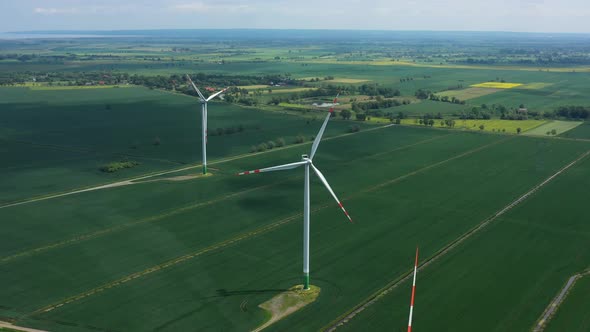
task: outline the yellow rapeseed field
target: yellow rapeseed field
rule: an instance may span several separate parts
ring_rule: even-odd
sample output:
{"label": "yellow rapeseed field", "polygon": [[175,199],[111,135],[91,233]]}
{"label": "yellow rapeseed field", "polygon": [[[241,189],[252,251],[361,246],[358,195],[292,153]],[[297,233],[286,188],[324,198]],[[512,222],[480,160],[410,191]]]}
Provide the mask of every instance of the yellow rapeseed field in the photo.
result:
{"label": "yellow rapeseed field", "polygon": [[521,83],[517,83],[497,82],[483,82],[485,83],[480,83],[471,85],[471,87],[487,88],[502,89],[509,89],[520,86],[523,84]]}

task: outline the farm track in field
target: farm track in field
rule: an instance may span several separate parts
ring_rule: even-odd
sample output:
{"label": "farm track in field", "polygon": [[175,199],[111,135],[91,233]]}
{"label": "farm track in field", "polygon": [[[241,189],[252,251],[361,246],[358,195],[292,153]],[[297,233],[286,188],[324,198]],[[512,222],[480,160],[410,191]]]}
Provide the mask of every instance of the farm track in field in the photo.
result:
{"label": "farm track in field", "polygon": [[11,330],[27,332],[47,332],[47,331],[29,328],[18,326],[12,324],[7,322],[0,321],[0,328],[6,328]]}
{"label": "farm track in field", "polygon": [[558,294],[549,304],[543,312],[540,318],[537,322],[532,330],[534,332],[540,332],[544,331],[547,325],[553,316],[558,310],[560,306],[565,300],[569,294],[571,290],[577,281],[581,278],[585,276],[590,275],[590,269],[581,273],[578,273],[570,277],[565,285]]}
{"label": "farm track in field", "polygon": [[[447,245],[423,262],[418,268],[419,272],[424,269],[441,258],[486,227],[499,217],[511,209],[525,200],[561,174],[585,158],[590,154],[590,149],[540,183],[536,185],[527,192],[509,204],[492,215],[464,234]],[[394,280],[359,304],[322,329],[322,330],[331,332],[342,326],[352,319],[367,308],[378,301],[396,288],[404,282],[410,280],[413,270],[407,272]]]}
{"label": "farm track in field", "polygon": [[[0,206],[0,209],[12,207],[56,198],[78,194],[86,192],[111,188],[135,184],[135,182],[155,177],[202,167],[202,164],[189,165],[190,166],[151,173],[115,182],[83,188],[76,189],[59,193],[48,194],[43,196],[34,197],[16,202],[5,204]],[[245,154],[224,158],[210,162],[208,165],[212,165],[219,164],[250,157],[265,153],[271,153],[275,151],[283,151],[283,150],[312,144],[312,142],[305,142],[307,143],[292,145],[281,148],[262,152]],[[363,130],[355,133],[348,133],[325,138],[321,141],[326,141],[353,135],[386,128],[394,126],[392,123],[388,125],[380,126]]]}
{"label": "farm track in field", "polygon": [[[298,178],[295,176],[285,180],[262,186],[255,187],[232,193],[204,202],[197,202],[153,216],[103,229],[93,232],[84,234],[80,234],[71,238],[27,250],[8,256],[0,258],[0,265],[11,262],[16,259],[37,254],[88,240],[127,229],[144,224],[152,222],[156,222],[168,217],[202,207],[211,205],[261,189],[266,189],[283,183],[291,179]],[[347,164],[364,159],[368,159],[409,148],[434,141],[450,135],[449,134],[430,138],[406,145],[390,150],[370,155],[343,163]],[[142,182],[162,181],[166,179],[156,179]]]}
{"label": "farm track in field", "polygon": [[[234,237],[182,256],[167,261],[138,272],[133,273],[121,278],[84,292],[67,298],[36,310],[24,316],[32,316],[51,311],[63,306],[119,286],[141,277],[172,267],[178,264],[203,255],[229,246],[262,234],[267,233],[291,222],[302,216],[302,213],[297,213],[256,229],[238,235]],[[363,190],[345,198],[341,201],[346,201],[357,196],[379,189],[385,186],[390,185],[405,179],[449,162],[478,152],[513,138],[508,136],[508,138],[483,145],[474,149],[459,154],[444,160],[421,168],[406,174]],[[326,203],[311,210],[312,214],[333,205],[333,203]]]}

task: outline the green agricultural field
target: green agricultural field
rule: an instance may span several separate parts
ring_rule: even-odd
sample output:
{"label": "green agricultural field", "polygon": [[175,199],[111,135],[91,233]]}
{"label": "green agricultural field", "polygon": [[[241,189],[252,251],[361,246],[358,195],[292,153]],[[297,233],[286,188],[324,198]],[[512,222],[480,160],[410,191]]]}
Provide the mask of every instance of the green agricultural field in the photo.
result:
{"label": "green agricultural field", "polygon": [[[2,294],[4,314],[17,318],[26,313],[35,313],[20,321],[26,325],[54,329],[67,325],[75,329],[91,328],[138,330],[159,326],[163,329],[205,328],[212,326],[233,329],[253,328],[262,322],[264,315],[256,306],[272,297],[276,292],[299,282],[300,264],[300,230],[300,173],[292,172],[287,179],[276,173],[241,179],[230,176],[234,171],[285,162],[309,149],[303,146],[217,165],[226,173],[182,183],[153,182],[37,204],[56,211],[44,213],[56,217],[57,224],[47,224],[45,217],[21,218],[19,214],[32,212],[24,207],[0,212],[28,222],[10,232],[21,235],[34,228],[31,224],[46,225],[42,236],[21,236],[24,242],[12,241],[2,252],[23,253],[1,265],[11,271],[2,282],[15,285]],[[439,131],[419,128],[391,127],[328,140],[322,144],[316,161],[340,195],[356,222],[348,225],[327,193],[314,181],[311,206],[321,209],[313,213],[312,260],[312,281],[323,289],[318,301],[276,325],[277,330],[288,325],[307,330],[321,327],[407,269],[402,248],[411,249],[419,238],[424,238],[424,255],[431,254],[542,179],[587,147],[586,143]],[[104,199],[116,201],[129,199],[143,203],[135,207],[122,205],[124,214],[113,210],[110,218],[93,217],[99,223],[87,222],[75,225],[67,218],[60,218],[56,202],[68,200],[72,209],[87,214],[90,206],[113,206]],[[45,313],[35,311],[77,294],[93,294]],[[53,243],[73,238],[73,242],[27,254],[53,233]],[[203,195],[217,197],[220,202],[173,212],[198,201]],[[218,197],[264,185],[271,187],[227,198]],[[100,317],[94,314],[115,303],[118,309]],[[347,145],[347,152],[359,156],[350,162],[340,148]],[[142,219],[130,217],[138,214],[157,219],[131,224]],[[117,229],[104,223],[119,224],[126,218],[126,229]],[[38,284],[37,277],[43,279],[44,288],[33,290],[29,285]],[[110,230],[80,240],[80,234]],[[151,267],[168,262],[162,270],[151,272]],[[488,196],[491,190],[501,190],[504,195]],[[125,276],[138,272],[140,277],[129,280]],[[240,238],[240,234],[247,234],[233,245],[223,244]],[[244,300],[247,304],[247,311],[239,309]],[[349,174],[362,174],[363,178],[351,178]],[[143,319],[129,321],[129,315]],[[425,216],[414,211],[430,211]],[[385,259],[392,264],[376,264]],[[32,277],[22,279],[21,272]],[[119,286],[110,287],[119,278]],[[103,290],[87,293],[95,287]],[[535,170],[523,174],[522,169]],[[71,226],[59,227],[60,222]],[[227,193],[227,186],[235,187]]]}
{"label": "green agricultural field", "polygon": [[582,124],[571,130],[561,134],[560,136],[571,138],[586,139],[590,139],[590,121],[586,121],[582,123]]}
{"label": "green agricultural field", "polygon": [[455,90],[443,91],[437,95],[443,96],[454,97],[460,100],[467,100],[487,95],[495,93],[502,90],[498,89],[492,88],[470,87],[470,88],[459,90]]}
{"label": "green agricultural field", "polygon": [[590,328],[590,312],[587,307],[590,307],[590,297],[587,295],[590,294],[590,277],[587,275],[578,280],[562,305],[558,309],[556,313],[547,326],[546,331],[551,332],[567,331],[578,332],[588,331]]}
{"label": "green agricultural field", "polygon": [[555,130],[556,134],[554,135],[562,135],[569,131],[574,129],[578,126],[582,124],[582,122],[576,121],[562,121],[554,120],[545,123],[532,129],[526,131],[524,135],[529,135],[540,136],[547,135],[548,131],[552,135],[553,135],[552,131]]}
{"label": "green agricultural field", "polygon": [[426,114],[431,114],[435,115],[439,113],[447,115],[454,114],[458,114],[469,109],[464,105],[443,102],[439,102],[427,100],[423,100],[418,102],[391,108],[386,110],[391,112],[394,114],[401,112],[406,115],[413,116],[420,116]]}
{"label": "green agricultural field", "polygon": [[[545,308],[570,276],[588,267],[590,260],[590,253],[586,250],[590,237],[585,195],[579,195],[590,183],[590,158],[583,161],[565,172],[532,196],[418,274],[416,302],[414,313],[414,327],[421,330],[486,331],[526,331],[532,329]],[[364,329],[375,330],[388,326],[399,332],[407,325],[408,307],[411,283],[406,282],[351,321],[346,330]],[[584,308],[579,301],[585,302],[580,295],[573,301],[578,305],[570,312],[576,316]],[[583,316],[577,316],[575,321],[556,323],[579,327]],[[411,270],[412,254],[409,250],[406,256],[406,271]],[[534,157],[536,166],[541,167],[546,163]],[[566,163],[575,158],[571,156],[561,162]],[[422,259],[426,259],[431,255],[425,252]],[[564,332],[570,329],[556,329]]]}
{"label": "green agricultural field", "polygon": [[[178,168],[201,162],[200,107],[195,98],[136,87],[120,89],[30,90],[26,88],[0,88],[2,122],[0,122],[0,149],[7,158],[1,160],[0,202],[7,202],[96,184],[107,183],[155,171]],[[244,108],[223,103],[212,103],[209,108],[209,158],[213,160],[233,155],[248,154],[252,146],[282,137],[287,144],[293,144],[297,135],[304,135],[308,141],[315,134],[320,123],[316,118],[305,118]],[[139,161],[140,166],[110,174],[99,171],[102,165],[123,160]],[[327,137],[346,133],[350,124],[334,120],[327,132]],[[230,134],[217,135],[218,131],[243,126],[243,131]]]}

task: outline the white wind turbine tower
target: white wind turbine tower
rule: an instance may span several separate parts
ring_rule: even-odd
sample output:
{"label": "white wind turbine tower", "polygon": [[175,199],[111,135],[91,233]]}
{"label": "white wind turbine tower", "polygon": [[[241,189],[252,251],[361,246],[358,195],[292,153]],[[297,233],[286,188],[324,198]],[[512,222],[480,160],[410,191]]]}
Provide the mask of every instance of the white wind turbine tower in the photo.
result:
{"label": "white wind turbine tower", "polygon": [[[304,290],[309,290],[309,248],[310,226],[310,191],[309,187],[310,177],[310,168],[312,169],[336,201],[351,223],[351,218],[321,172],[313,165],[312,161],[328,122],[334,110],[332,106],[324,121],[319,132],[314,141],[311,149],[310,156],[302,155],[302,160],[300,161],[283,165],[247,171],[237,174],[243,175],[266,172],[288,170],[296,168],[303,165],[305,169],[304,190],[304,211],[303,215],[304,219],[303,240],[303,258]],[[337,96],[334,100],[334,105],[337,101]]]}
{"label": "white wind turbine tower", "polygon": [[203,95],[193,82],[188,74],[186,76],[189,81],[194,89],[197,93],[201,102],[202,108],[202,170],[203,174],[207,174],[207,156],[206,152],[207,138],[208,135],[207,130],[207,104],[208,102],[227,90],[228,88],[223,89],[217,92],[206,98]]}

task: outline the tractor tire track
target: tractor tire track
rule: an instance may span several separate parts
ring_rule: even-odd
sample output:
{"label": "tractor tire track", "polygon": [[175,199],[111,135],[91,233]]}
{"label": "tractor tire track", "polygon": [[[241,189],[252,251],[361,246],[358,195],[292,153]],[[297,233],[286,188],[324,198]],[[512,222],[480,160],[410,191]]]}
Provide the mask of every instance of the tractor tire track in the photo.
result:
{"label": "tractor tire track", "polygon": [[[218,250],[262,234],[267,233],[291,222],[302,216],[302,213],[298,213],[251,231],[243,233],[234,237],[191,253],[175,258],[138,272],[133,273],[121,278],[90,290],[67,298],[50,305],[43,307],[24,316],[32,316],[51,311],[66,305],[105,291],[136,279],[174,266],[213,251]],[[436,163],[419,169],[388,181],[371,187],[343,199],[344,202],[363,193],[379,189],[385,186],[398,182],[411,176],[444,164],[453,160],[478,152],[507,140],[507,139],[497,141],[487,144],[468,151]],[[309,212],[313,214],[335,204],[330,202],[314,208]]]}
{"label": "tractor tire track", "polygon": [[[426,260],[418,267],[418,271],[421,271],[440,259],[454,249],[479,232],[508,211],[528,198],[554,179],[586,157],[590,154],[590,149],[579,156],[574,160],[540,183],[536,185],[527,192],[501,209],[455,240],[448,244]],[[359,304],[320,330],[330,332],[334,331],[339,327],[345,324],[367,308],[381,299],[404,282],[410,280],[413,270],[410,270],[386,285]]]}

